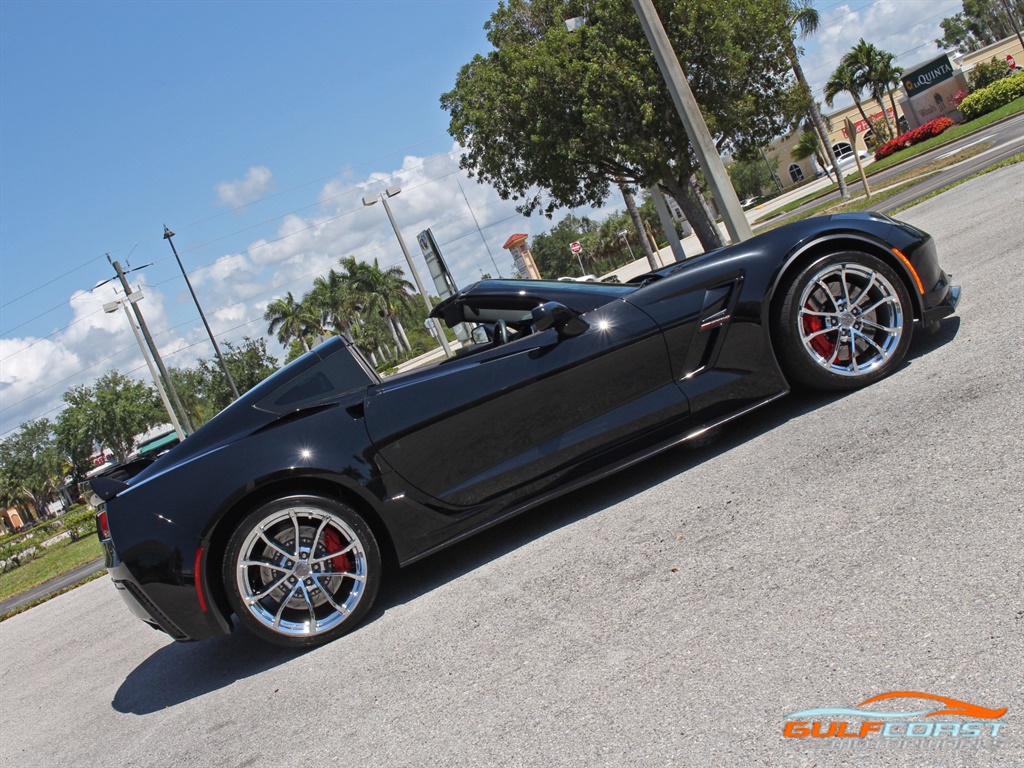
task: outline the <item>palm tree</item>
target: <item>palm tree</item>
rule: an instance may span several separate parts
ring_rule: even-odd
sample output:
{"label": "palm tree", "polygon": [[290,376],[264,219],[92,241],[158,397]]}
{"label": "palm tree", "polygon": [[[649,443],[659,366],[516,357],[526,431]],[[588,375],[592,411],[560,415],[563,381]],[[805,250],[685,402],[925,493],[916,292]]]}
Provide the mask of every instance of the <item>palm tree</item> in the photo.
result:
{"label": "palm tree", "polygon": [[268,333],[275,334],[278,341],[286,347],[292,339],[300,340],[305,351],[310,349],[307,337],[318,331],[322,331],[318,317],[305,300],[297,303],[290,290],[284,298],[278,298],[269,304],[264,314],[264,319],[269,322]]}
{"label": "palm tree", "polygon": [[897,115],[894,91],[901,83],[902,68],[895,65],[895,55],[886,51],[881,51],[877,63],[875,74],[882,92],[888,94],[895,124],[895,135],[899,137],[902,133]]}
{"label": "palm tree", "polygon": [[787,43],[787,54],[795,76],[809,104],[808,111],[815,129],[821,138],[829,162],[836,169],[841,197],[846,199],[850,194],[842,174],[838,172],[838,165],[829,135],[805,77],[799,59],[799,53],[796,43],[796,39],[803,39],[817,30],[820,22],[820,16],[809,0],[798,0],[790,3],[788,25],[790,32]]}
{"label": "palm tree", "polygon": [[352,304],[360,306],[361,310],[369,314],[375,312],[384,318],[398,348],[411,352],[412,348],[399,317],[399,309],[407,309],[411,302],[412,284],[405,280],[401,267],[393,266],[382,270],[376,258],[372,265],[365,262],[358,262],[352,255],[339,261],[345,271],[343,278],[350,288]]}
{"label": "palm tree", "polygon": [[893,73],[896,69],[893,63],[895,56],[879,49],[861,38],[858,43],[841,58],[840,67],[844,67],[852,72],[856,83],[861,90],[866,89],[876,100],[882,113],[890,138],[894,137],[895,133],[884,106],[884,94],[894,78]]}
{"label": "palm tree", "polygon": [[824,89],[824,99],[826,104],[831,107],[837,95],[844,92],[849,93],[852,97],[864,121],[867,125],[871,124],[860,100],[863,88],[859,83],[854,71],[841,63],[832,74]]}
{"label": "palm tree", "polygon": [[[796,160],[803,160],[813,156],[818,164],[824,169],[826,174],[831,178],[829,166],[823,156],[823,151],[820,139],[814,131],[807,130],[801,134],[800,138],[791,151],[791,156]],[[840,178],[843,176],[839,173]]]}
{"label": "palm tree", "polygon": [[332,326],[337,334],[346,335],[349,331],[351,324],[352,308],[351,291],[345,276],[331,269],[325,277],[317,277],[314,281],[313,289],[303,300],[309,304],[311,309],[319,315],[322,324]]}

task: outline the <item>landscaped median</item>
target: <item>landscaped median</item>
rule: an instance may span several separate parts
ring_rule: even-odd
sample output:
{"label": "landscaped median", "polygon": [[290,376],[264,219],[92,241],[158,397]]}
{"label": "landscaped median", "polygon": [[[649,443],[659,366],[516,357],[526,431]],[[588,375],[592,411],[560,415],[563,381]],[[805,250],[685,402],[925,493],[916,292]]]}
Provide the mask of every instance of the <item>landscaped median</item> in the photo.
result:
{"label": "landscaped median", "polygon": [[102,548],[96,535],[94,511],[85,505],[76,505],[71,511],[25,533],[6,536],[0,539],[0,602],[8,600],[102,557]]}
{"label": "landscaped median", "polygon": [[[995,123],[1024,112],[1024,95],[971,121],[949,127],[939,134],[894,153],[867,166],[865,171],[869,178],[887,169],[972,133],[982,130]],[[834,211],[828,209],[844,204],[840,201],[829,201],[795,217],[788,217],[777,223],[773,221],[816,200],[827,197],[837,190],[837,184],[832,184],[771,211],[759,220],[752,223],[759,232],[792,221]],[[960,153],[946,158],[937,165],[928,165],[926,169],[915,172],[915,176],[956,163],[988,147],[980,147],[970,154]],[[857,210],[870,207],[884,198],[874,192],[871,201],[861,200],[864,204],[857,208],[858,202],[847,203],[843,210]],[[859,173],[855,171],[845,178],[852,187],[860,183]],[[896,180],[896,184],[908,185],[907,180]],[[1019,79],[1024,80],[1023,74],[1002,82]],[[893,190],[893,182],[890,182],[886,189]]]}

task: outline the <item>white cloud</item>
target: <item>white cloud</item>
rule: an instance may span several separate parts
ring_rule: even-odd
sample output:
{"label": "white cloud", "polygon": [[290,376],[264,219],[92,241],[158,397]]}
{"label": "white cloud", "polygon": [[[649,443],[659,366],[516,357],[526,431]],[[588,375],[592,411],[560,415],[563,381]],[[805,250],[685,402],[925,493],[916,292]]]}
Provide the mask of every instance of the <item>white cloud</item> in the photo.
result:
{"label": "white cloud", "polygon": [[[807,51],[802,60],[803,68],[817,99],[821,100],[823,87],[839,63],[840,58],[862,39],[883,50],[895,54],[897,65],[907,68],[934,58],[942,53],[933,41],[942,36],[940,21],[963,10],[961,0],[931,0],[927,2],[908,2],[904,0],[876,0],[870,3],[850,2],[821,10],[821,25],[815,34],[801,43]],[[845,95],[835,98],[835,108],[852,104],[852,100]]]}
{"label": "white cloud", "polygon": [[230,182],[220,182],[215,187],[221,204],[234,208],[240,207],[256,200],[264,196],[272,190],[274,186],[273,174],[266,166],[252,166],[243,179]]}

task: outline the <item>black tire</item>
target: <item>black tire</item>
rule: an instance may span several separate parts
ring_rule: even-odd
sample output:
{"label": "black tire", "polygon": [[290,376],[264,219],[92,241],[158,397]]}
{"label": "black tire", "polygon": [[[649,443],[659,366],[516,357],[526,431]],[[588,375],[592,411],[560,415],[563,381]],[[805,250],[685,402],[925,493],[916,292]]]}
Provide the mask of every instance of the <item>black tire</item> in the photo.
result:
{"label": "black tire", "polygon": [[820,258],[799,271],[790,284],[781,288],[785,293],[774,321],[776,344],[781,365],[792,383],[820,390],[850,390],[868,385],[890,374],[905,357],[913,331],[913,310],[908,289],[897,273],[879,258],[862,252],[848,251]]}
{"label": "black tire", "polygon": [[374,602],[380,583],[382,567],[378,545],[369,526],[354,510],[334,500],[312,495],[293,495],[265,503],[242,520],[229,539],[222,572],[228,600],[244,626],[264,640],[291,648],[311,648],[330,642],[355,628]]}

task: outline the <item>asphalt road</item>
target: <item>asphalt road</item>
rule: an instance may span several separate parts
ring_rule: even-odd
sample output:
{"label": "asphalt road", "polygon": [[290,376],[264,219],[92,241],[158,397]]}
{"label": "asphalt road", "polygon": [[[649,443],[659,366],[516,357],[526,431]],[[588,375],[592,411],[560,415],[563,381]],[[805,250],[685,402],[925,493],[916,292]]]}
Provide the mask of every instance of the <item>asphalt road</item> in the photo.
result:
{"label": "asphalt road", "polygon": [[[960,310],[933,335],[919,334],[901,371],[871,388],[844,396],[793,396],[733,424],[708,445],[675,450],[503,525],[403,572],[387,586],[369,620],[348,638],[300,655],[263,646],[243,632],[207,643],[176,645],[131,617],[104,578],[0,623],[0,766],[263,766],[335,764],[358,766],[883,766],[904,765],[1017,766],[1023,764],[1024,552],[1021,434],[1024,430],[1024,347],[1020,342],[1021,257],[1024,253],[1024,165],[994,171],[907,211],[902,218],[936,235],[944,265],[964,287]],[[990,708],[1008,707],[998,738],[785,739],[784,714],[818,707],[850,707],[886,691],[935,693]]]}

